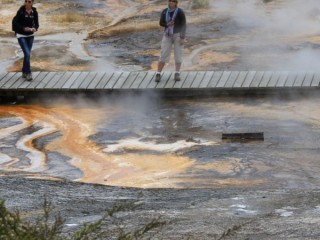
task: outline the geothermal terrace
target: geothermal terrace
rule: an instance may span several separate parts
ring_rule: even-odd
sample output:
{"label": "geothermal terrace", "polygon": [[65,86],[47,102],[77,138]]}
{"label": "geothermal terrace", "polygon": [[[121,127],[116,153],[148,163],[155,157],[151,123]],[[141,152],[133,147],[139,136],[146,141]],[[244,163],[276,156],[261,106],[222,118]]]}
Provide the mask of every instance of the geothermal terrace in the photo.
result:
{"label": "geothermal terrace", "polygon": [[108,93],[113,92],[117,93],[126,92],[142,92],[154,90],[164,94],[173,95],[180,94],[184,96],[200,95],[205,94],[217,95],[224,94],[232,95],[240,92],[245,93],[249,92],[254,93],[264,93],[288,91],[294,91],[303,92],[318,89],[320,78],[320,72],[298,72],[276,71],[189,71],[181,73],[181,81],[175,82],[173,72],[163,72],[161,80],[158,84],[154,81],[155,75],[155,71],[117,72],[68,72],[37,72],[33,73],[33,81],[28,81],[22,80],[20,72],[4,72],[0,73],[0,95],[29,95],[43,93]]}

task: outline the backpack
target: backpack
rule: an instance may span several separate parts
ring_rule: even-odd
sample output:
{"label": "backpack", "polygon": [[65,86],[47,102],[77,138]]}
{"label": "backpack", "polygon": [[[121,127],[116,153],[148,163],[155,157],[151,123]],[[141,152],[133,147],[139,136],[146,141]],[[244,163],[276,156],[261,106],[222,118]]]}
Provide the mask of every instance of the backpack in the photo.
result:
{"label": "backpack", "polygon": [[13,17],[12,22],[12,31],[17,32],[22,29],[18,29],[20,28],[20,25],[18,21],[19,21],[19,17],[21,17],[24,13],[24,9],[23,11],[24,7],[22,5],[19,10],[17,12],[15,16]]}
{"label": "backpack", "polygon": [[12,31],[17,32],[18,31],[17,20],[17,15],[15,15],[12,20]]}

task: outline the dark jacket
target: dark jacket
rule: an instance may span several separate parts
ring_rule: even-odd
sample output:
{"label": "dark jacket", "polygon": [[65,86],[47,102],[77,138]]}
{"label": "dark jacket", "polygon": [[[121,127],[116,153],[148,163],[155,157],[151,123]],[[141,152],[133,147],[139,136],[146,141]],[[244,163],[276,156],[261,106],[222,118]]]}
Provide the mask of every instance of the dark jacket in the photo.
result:
{"label": "dark jacket", "polygon": [[26,27],[32,28],[36,28],[38,31],[39,26],[39,22],[37,9],[34,7],[32,7],[32,11],[30,15],[27,14],[25,6],[21,6],[17,12],[15,20],[13,24],[14,24],[16,30],[15,32],[20,34],[27,35],[31,35],[34,33],[32,32],[25,32],[24,29]]}
{"label": "dark jacket", "polygon": [[[180,37],[184,39],[185,38],[186,30],[186,18],[184,13],[182,9],[178,7],[178,11],[175,19],[174,26],[174,33],[180,33]],[[166,13],[168,8],[167,8],[162,11],[159,23],[160,25],[161,26],[167,28],[166,17]],[[173,14],[173,12],[170,13],[170,18],[172,18]]]}

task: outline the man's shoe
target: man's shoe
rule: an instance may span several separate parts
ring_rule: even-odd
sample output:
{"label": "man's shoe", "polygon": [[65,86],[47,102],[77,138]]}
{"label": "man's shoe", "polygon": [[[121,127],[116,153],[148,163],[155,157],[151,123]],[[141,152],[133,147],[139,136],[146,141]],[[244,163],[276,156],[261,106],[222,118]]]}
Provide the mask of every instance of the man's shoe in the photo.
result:
{"label": "man's shoe", "polygon": [[22,77],[24,80],[27,76],[27,74],[26,73],[22,73]]}
{"label": "man's shoe", "polygon": [[28,75],[27,73],[26,80],[29,81],[33,80],[32,75],[30,72]]}
{"label": "man's shoe", "polygon": [[155,82],[160,82],[161,77],[160,73],[157,73],[155,78]]}
{"label": "man's shoe", "polygon": [[175,81],[180,81],[180,74],[179,73],[175,73],[174,78]]}

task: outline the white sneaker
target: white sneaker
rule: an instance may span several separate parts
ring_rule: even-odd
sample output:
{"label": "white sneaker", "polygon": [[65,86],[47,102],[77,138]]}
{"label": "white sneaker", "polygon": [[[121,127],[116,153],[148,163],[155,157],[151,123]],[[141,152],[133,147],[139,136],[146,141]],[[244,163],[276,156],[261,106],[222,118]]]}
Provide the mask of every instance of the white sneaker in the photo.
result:
{"label": "white sneaker", "polygon": [[32,73],[29,73],[28,75],[27,73],[26,80],[29,81],[33,80],[32,75]]}

